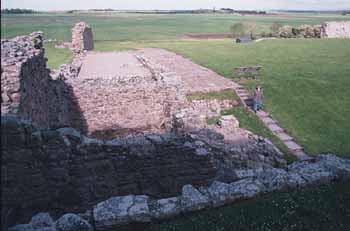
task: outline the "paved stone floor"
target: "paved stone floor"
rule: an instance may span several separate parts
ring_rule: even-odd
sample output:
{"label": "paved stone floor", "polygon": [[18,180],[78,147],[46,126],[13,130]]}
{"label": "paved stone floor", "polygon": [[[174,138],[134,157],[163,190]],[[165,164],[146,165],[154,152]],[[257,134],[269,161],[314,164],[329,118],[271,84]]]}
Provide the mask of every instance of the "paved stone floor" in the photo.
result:
{"label": "paved stone floor", "polygon": [[167,122],[173,113],[187,105],[186,95],[193,93],[201,93],[219,91],[226,89],[234,89],[235,83],[219,75],[214,72],[176,54],[162,49],[142,49],[134,51],[112,52],[88,52],[83,61],[78,77],[69,80],[84,121],[80,123],[86,126],[82,129],[93,137],[102,138],[140,134],[152,132],[163,132]]}

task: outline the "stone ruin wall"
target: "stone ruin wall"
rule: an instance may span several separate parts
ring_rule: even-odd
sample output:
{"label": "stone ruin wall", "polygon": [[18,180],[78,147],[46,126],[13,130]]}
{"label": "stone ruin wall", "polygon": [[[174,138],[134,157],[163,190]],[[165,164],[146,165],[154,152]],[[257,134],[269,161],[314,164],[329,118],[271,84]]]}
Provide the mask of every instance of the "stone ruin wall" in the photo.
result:
{"label": "stone ruin wall", "polygon": [[[34,33],[29,36],[20,37],[10,40],[1,41],[2,55],[1,73],[2,157],[2,227],[21,221],[39,210],[52,211],[59,214],[69,211],[77,211],[112,196],[133,194],[146,194],[155,198],[178,194],[184,184],[207,185],[220,176],[223,180],[226,175],[232,175],[226,170],[231,168],[286,165],[282,155],[271,143],[259,138],[246,138],[250,142],[245,148],[235,145],[225,146],[222,135],[204,130],[192,136],[163,135],[150,135],[121,140],[107,141],[89,139],[70,127],[80,129],[85,126],[82,110],[77,101],[75,87],[82,83],[62,73],[52,79],[46,65],[42,43],[42,34]],[[177,88],[178,84],[168,72],[153,73],[152,78],[159,79],[152,85],[153,93],[161,94],[162,100],[159,112],[172,114],[182,105],[168,107],[166,102],[172,103],[183,100],[184,94]],[[217,102],[193,102],[190,109],[207,111],[211,108],[215,110],[230,106],[233,102],[224,102],[224,106]],[[74,67],[72,75],[76,77],[76,73],[79,69],[79,65]],[[198,118],[191,118],[188,123],[198,122]],[[72,71],[72,66],[67,65],[68,72]],[[88,89],[94,92],[96,86]],[[187,120],[180,116],[182,122]],[[226,166],[228,162],[233,166]]]}
{"label": "stone ruin wall", "polygon": [[175,109],[179,107],[178,92],[173,86],[167,86],[161,81],[156,81],[149,76],[117,76],[112,78],[84,78],[68,79],[66,82],[70,84],[74,93],[78,99],[81,112],[84,118],[85,124],[80,130],[92,137],[106,139],[116,137],[124,137],[132,134],[133,135],[156,132],[166,132],[171,126],[171,115]]}
{"label": "stone ruin wall", "polygon": [[350,38],[350,21],[346,21],[342,22],[327,22],[322,24],[321,29],[321,37],[324,38]]}
{"label": "stone ruin wall", "polygon": [[75,107],[69,87],[65,83],[59,79],[55,80],[51,78],[49,69],[47,69],[43,46],[42,33],[32,33],[31,35],[18,37],[10,40],[1,40],[1,115],[10,114],[19,115],[23,118],[32,120],[39,126],[44,128],[68,126],[72,125],[73,116],[72,107]]}
{"label": "stone ruin wall", "polygon": [[154,198],[175,195],[180,192],[183,185],[190,183],[197,186],[206,185],[214,179],[217,171],[207,156],[196,155],[195,149],[185,145],[185,140],[171,135],[151,136],[105,142],[98,140],[93,140],[81,135],[78,131],[68,128],[42,131],[38,130],[30,123],[22,122],[15,117],[3,117],[1,126],[2,150],[2,224],[17,223],[41,210],[51,212],[58,215],[64,212],[82,212],[94,204],[115,195],[146,194]]}
{"label": "stone ruin wall", "polygon": [[80,53],[85,50],[88,51],[93,50],[94,46],[93,41],[93,37],[92,30],[90,26],[84,22],[80,22],[75,25],[72,29],[72,41],[71,48],[74,53]]}

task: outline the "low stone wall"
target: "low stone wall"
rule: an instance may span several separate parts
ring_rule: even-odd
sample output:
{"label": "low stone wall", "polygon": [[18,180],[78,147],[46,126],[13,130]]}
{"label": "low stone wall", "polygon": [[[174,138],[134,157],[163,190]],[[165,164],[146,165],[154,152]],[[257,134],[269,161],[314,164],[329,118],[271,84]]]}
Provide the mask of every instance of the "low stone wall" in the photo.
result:
{"label": "low stone wall", "polygon": [[346,21],[342,22],[327,22],[322,24],[321,29],[321,37],[324,38],[350,38],[350,21]]}
{"label": "low stone wall", "polygon": [[13,116],[3,116],[1,121],[2,155],[2,223],[6,225],[20,222],[39,211],[50,211],[56,216],[66,212],[77,212],[87,209],[95,204],[112,196],[121,196],[131,194],[144,194],[152,198],[174,196],[180,192],[184,184],[192,184],[196,186],[204,186],[210,184],[215,179],[228,182],[233,180],[232,170],[251,167],[286,166],[281,153],[270,143],[263,139],[252,137],[243,145],[223,144],[223,136],[210,130],[198,130],[189,134],[177,135],[173,133],[167,133],[160,135],[153,134],[131,138],[105,141],[88,138],[72,128],[62,128],[55,130],[40,130],[28,121],[23,121]]}
{"label": "low stone wall", "polygon": [[226,183],[215,181],[208,187],[203,187],[197,188],[191,185],[183,185],[182,192],[179,196],[154,200],[145,195],[130,195],[119,197],[112,197],[105,201],[99,203],[85,213],[79,216],[72,214],[66,214],[55,222],[48,213],[39,213],[32,218],[29,224],[18,225],[9,230],[13,231],[17,231],[24,227],[31,231],[37,226],[45,227],[47,231],[60,230],[60,227],[75,227],[72,230],[90,231],[95,230],[99,231],[116,230],[124,225],[137,222],[145,223],[170,218],[175,216],[208,208],[213,208],[237,202],[241,200],[253,198],[267,193],[299,189],[308,186],[313,186],[323,184],[342,179],[350,179],[350,160],[338,158],[334,155],[319,155],[313,162],[297,162],[292,164],[285,169],[273,168],[264,168],[252,170],[238,170],[233,173],[238,179],[230,183]]}
{"label": "low stone wall", "polygon": [[146,194],[154,198],[175,195],[180,192],[183,185],[189,183],[199,186],[212,182],[217,172],[208,156],[197,155],[195,146],[191,147],[191,139],[178,137],[168,134],[142,137],[104,142],[87,138],[72,128],[64,128],[56,130],[39,131],[31,123],[20,122],[14,117],[2,117],[2,124],[2,199],[3,215],[9,219],[18,219],[26,217],[41,209],[52,211],[77,211],[88,208],[94,204],[113,195]]}

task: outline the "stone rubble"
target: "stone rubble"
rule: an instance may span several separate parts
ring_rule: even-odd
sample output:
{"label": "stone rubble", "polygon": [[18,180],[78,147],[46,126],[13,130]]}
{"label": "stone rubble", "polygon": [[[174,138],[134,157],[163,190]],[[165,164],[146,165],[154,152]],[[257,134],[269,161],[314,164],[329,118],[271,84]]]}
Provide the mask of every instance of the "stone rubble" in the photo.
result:
{"label": "stone rubble", "polygon": [[287,25],[283,26],[279,29],[278,36],[282,38],[321,38],[321,26],[319,25],[308,25],[292,26]]}
{"label": "stone rubble", "polygon": [[[179,215],[181,213],[191,212],[209,208],[223,206],[240,200],[253,198],[266,193],[298,189],[307,186],[312,186],[324,184],[337,180],[350,180],[350,159],[343,159],[331,154],[317,156],[313,162],[301,161],[293,163],[285,169],[273,168],[268,168],[237,170],[235,175],[240,177],[235,181],[230,183],[226,183],[215,181],[208,187],[201,187],[198,189],[191,185],[184,185],[180,196],[176,197],[153,200],[144,195],[131,195],[111,198],[96,205],[93,210],[93,221],[95,225],[95,230],[108,230],[115,229],[123,225],[135,222],[150,222],[153,220],[160,220]],[[16,225],[8,230],[12,231],[35,230],[31,224],[27,225]],[[55,221],[56,230],[69,231],[77,230],[82,231],[91,231],[90,226],[84,221],[80,224],[84,224],[81,229],[57,229],[57,225],[58,221]],[[64,219],[65,226],[73,227],[77,222],[68,219]],[[55,229],[47,229],[50,231]]]}
{"label": "stone rubble", "polygon": [[64,64],[60,65],[58,69],[54,70],[51,71],[51,75],[53,79],[60,79],[66,81],[70,79],[72,79],[77,78],[81,68],[84,59],[86,55],[86,51],[84,51],[77,54],[75,55],[72,62],[68,64]]}

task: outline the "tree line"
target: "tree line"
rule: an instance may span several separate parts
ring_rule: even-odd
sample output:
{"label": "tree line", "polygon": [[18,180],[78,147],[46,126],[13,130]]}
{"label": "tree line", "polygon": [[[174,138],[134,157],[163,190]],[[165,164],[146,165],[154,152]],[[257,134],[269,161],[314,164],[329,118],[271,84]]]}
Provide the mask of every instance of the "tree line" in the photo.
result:
{"label": "tree line", "polygon": [[18,9],[20,8],[10,9],[6,8],[1,10],[1,14],[30,14],[37,13],[36,11],[29,9]]}

